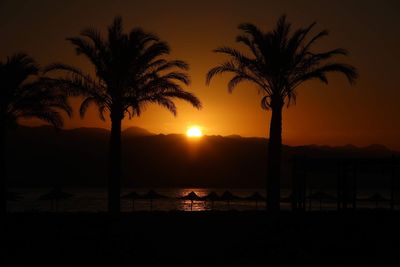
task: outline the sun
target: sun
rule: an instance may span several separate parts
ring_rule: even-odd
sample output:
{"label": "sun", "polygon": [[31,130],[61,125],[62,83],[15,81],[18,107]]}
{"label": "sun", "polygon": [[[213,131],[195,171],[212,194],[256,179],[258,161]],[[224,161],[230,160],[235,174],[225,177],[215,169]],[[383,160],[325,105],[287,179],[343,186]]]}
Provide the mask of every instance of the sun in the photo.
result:
{"label": "sun", "polygon": [[192,126],[190,127],[189,127],[186,133],[187,137],[192,138],[199,138],[203,136],[203,134],[200,128],[201,127],[196,126]]}

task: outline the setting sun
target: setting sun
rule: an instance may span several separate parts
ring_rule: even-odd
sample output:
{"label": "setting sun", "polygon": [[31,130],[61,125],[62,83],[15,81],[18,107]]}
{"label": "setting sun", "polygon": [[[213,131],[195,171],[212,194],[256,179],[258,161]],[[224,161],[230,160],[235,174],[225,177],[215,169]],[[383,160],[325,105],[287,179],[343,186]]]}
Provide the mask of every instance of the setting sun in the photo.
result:
{"label": "setting sun", "polygon": [[200,128],[196,126],[191,126],[193,127],[189,127],[186,133],[187,137],[194,138],[198,138],[203,136],[203,134]]}

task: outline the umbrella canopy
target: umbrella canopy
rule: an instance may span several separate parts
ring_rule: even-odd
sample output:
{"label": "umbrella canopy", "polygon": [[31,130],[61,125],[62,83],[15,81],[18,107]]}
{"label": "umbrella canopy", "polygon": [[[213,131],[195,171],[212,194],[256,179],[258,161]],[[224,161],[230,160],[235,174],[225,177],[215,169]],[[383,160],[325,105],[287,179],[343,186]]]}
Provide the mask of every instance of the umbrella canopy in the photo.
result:
{"label": "umbrella canopy", "polygon": [[198,201],[203,199],[194,192],[193,191],[191,192],[185,196],[179,198],[179,199],[184,200],[189,200],[191,201],[190,208],[191,212],[193,209],[193,201]]}
{"label": "umbrella canopy", "polygon": [[220,199],[221,200],[226,201],[228,206],[229,208],[230,206],[230,202],[232,201],[241,199],[240,197],[236,196],[229,191],[225,191],[222,195]]}
{"label": "umbrella canopy", "polygon": [[211,192],[207,195],[201,198],[202,199],[208,201],[216,201],[220,200],[220,198],[216,192],[213,191]]}
{"label": "umbrella canopy", "polygon": [[7,192],[7,201],[18,201],[24,197],[20,196],[20,194],[15,192]]}
{"label": "umbrella canopy", "polygon": [[150,191],[141,197],[141,199],[148,199],[152,200],[157,199],[163,199],[168,198],[168,197],[158,193],[156,191],[152,190],[150,190]]}
{"label": "umbrella canopy", "polygon": [[222,195],[220,199],[222,200],[229,201],[242,199],[240,197],[233,194],[229,191],[225,191]]}
{"label": "umbrella canopy", "polygon": [[158,193],[156,191],[152,190],[150,190],[150,191],[141,197],[141,199],[145,199],[150,200],[150,209],[152,212],[153,208],[153,200],[159,199],[163,199],[168,198],[168,197]]}
{"label": "umbrella canopy", "polygon": [[204,199],[200,197],[193,191],[190,192],[190,193],[185,196],[178,198],[182,200],[198,201],[202,200]]}
{"label": "umbrella canopy", "polygon": [[257,201],[265,201],[266,199],[266,198],[257,192],[256,192],[250,196],[246,197],[245,199],[247,200],[259,202]]}
{"label": "umbrella canopy", "polygon": [[214,208],[214,201],[216,201],[220,200],[220,198],[216,192],[213,191],[211,192],[207,195],[201,198],[206,201],[210,201],[211,203],[211,210],[215,209]]}

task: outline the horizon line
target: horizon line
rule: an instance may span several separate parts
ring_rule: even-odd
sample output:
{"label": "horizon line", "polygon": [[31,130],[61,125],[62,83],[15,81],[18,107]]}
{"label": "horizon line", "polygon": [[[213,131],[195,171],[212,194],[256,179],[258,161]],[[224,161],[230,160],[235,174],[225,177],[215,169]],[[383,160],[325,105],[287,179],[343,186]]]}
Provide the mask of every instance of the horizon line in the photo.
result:
{"label": "horizon line", "polygon": [[[365,145],[357,145],[350,143],[342,144],[338,145],[326,144],[311,143],[299,144],[287,145],[289,144],[282,143],[282,145],[293,147],[312,146],[325,147],[332,148],[347,147],[362,148],[366,148],[376,146],[380,146],[394,152],[400,152],[400,149],[392,148],[382,144],[376,143],[372,143]],[[225,135],[219,134],[204,134],[204,137],[217,137],[232,138],[234,137],[246,139],[247,138],[253,138],[269,140],[267,137],[257,136],[246,136],[238,134],[229,134]],[[185,133],[155,133],[148,130],[144,128],[137,126],[130,126],[128,127],[122,128],[122,132],[132,128],[140,129],[148,132],[150,134],[147,136],[158,136],[162,135],[166,136],[171,135],[178,135],[185,136]],[[58,130],[68,131],[72,130],[87,129],[95,129],[104,130],[109,132],[110,129],[103,127],[88,127],[82,126],[84,127],[80,127],[62,128]],[[44,124],[42,125],[33,126],[25,125],[18,125],[27,128],[54,128],[53,126]]]}

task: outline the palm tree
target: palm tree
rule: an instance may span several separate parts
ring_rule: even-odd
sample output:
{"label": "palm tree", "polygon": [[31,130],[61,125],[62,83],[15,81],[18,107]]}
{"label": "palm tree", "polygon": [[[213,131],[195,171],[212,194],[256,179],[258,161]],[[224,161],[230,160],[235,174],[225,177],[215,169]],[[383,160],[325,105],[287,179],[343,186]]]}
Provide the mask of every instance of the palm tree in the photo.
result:
{"label": "palm tree", "polygon": [[155,35],[146,32],[139,28],[134,28],[128,33],[123,33],[122,18],[117,16],[109,28],[107,37],[103,38],[98,30],[90,28],[81,32],[81,36],[67,39],[73,44],[78,55],[83,54],[94,65],[96,77],[93,77],[77,68],[59,63],[48,66],[47,71],[61,70],[66,73],[64,77],[52,80],[56,85],[68,90],[73,95],[83,95],[84,99],[80,107],[80,114],[82,118],[90,104],[95,104],[98,108],[101,119],[105,120],[105,113],[109,111],[111,122],[111,130],[109,150],[108,195],[108,210],[113,213],[119,213],[120,209],[121,153],[121,123],[126,114],[130,118],[134,116],[139,116],[147,104],[154,103],[166,108],[176,116],[176,107],[172,99],[177,98],[187,101],[195,107],[200,108],[201,104],[197,97],[183,89],[181,85],[187,85],[191,82],[185,72],[188,68],[188,64],[180,60],[168,60],[164,57],[170,53],[170,49],[167,43],[163,42]]}
{"label": "palm tree", "polygon": [[59,111],[64,111],[70,116],[72,111],[67,102],[67,96],[60,91],[48,86],[44,78],[39,78],[38,74],[39,68],[33,59],[24,53],[19,53],[7,58],[5,62],[0,62],[0,154],[1,195],[3,204],[1,210],[4,214],[7,208],[6,193],[7,195],[6,176],[7,172],[5,163],[6,157],[5,151],[7,142],[6,140],[8,130],[17,126],[18,119],[23,118],[36,118],[49,123],[58,128],[63,126],[63,118]]}
{"label": "palm tree", "polygon": [[285,14],[278,19],[275,29],[265,33],[256,26],[248,23],[239,25],[239,29],[244,33],[236,37],[237,42],[244,45],[249,51],[249,56],[239,50],[228,47],[217,48],[214,52],[229,55],[229,60],[211,69],[207,74],[206,83],[209,84],[212,78],[218,74],[229,73],[233,75],[228,84],[228,89],[231,93],[240,82],[251,82],[256,86],[262,96],[261,108],[272,111],[270,125],[267,170],[267,204],[269,210],[279,210],[281,165],[282,133],[282,110],[285,104],[288,106],[296,101],[297,89],[303,82],[316,79],[328,84],[327,74],[333,72],[344,74],[350,83],[354,83],[358,75],[356,69],[350,65],[331,61],[334,57],[348,54],[347,50],[339,48],[324,52],[314,52],[313,45],[323,37],[328,36],[328,30],[321,31],[312,36],[310,31],[314,28],[315,23],[303,28],[292,31],[291,24],[287,22]]}

